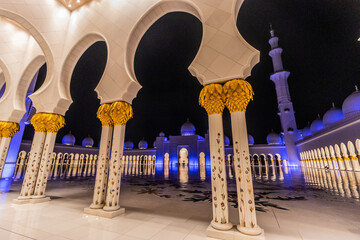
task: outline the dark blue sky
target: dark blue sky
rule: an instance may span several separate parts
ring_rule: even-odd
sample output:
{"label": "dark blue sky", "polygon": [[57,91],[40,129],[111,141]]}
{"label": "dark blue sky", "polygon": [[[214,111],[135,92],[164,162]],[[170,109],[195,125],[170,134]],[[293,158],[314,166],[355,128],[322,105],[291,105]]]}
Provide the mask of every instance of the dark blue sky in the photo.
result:
{"label": "dark blue sky", "polygon": [[[311,1],[297,0],[286,1],[282,0],[245,0],[239,14],[237,26],[240,32],[247,41],[261,52],[260,63],[253,68],[252,76],[247,79],[252,85],[255,92],[254,101],[249,104],[247,113],[248,131],[255,137],[255,143],[265,143],[266,134],[273,129],[278,132],[281,130],[277,107],[274,85],[269,79],[272,69],[271,59],[268,55],[269,23],[272,23],[276,34],[280,39],[279,44],[284,49],[283,56],[284,66],[291,74],[288,81],[296,115],[298,128],[302,128],[310,121],[314,120],[318,114],[323,115],[331,106],[331,101],[340,108],[342,102],[354,89],[354,84],[360,83],[360,42],[356,42],[360,34],[360,3],[356,1],[315,0]],[[160,131],[164,131],[167,135],[180,135],[180,126],[188,118],[195,124],[198,134],[204,135],[207,130],[207,113],[198,105],[198,95],[202,88],[196,78],[192,77],[187,68],[195,56],[201,41],[202,33],[202,25],[198,19],[186,13],[171,13],[161,18],[150,28],[141,41],[135,57],[135,69],[137,77],[143,87],[133,102],[134,118],[128,122],[126,136],[137,144],[143,137],[151,144]],[[70,129],[77,139],[77,144],[81,144],[81,140],[89,134],[98,142],[100,135],[100,123],[96,118],[96,112],[99,105],[94,89],[100,79],[105,66],[106,48],[104,43],[96,43],[86,51],[78,63],[73,74],[71,84],[71,92],[74,102],[66,114],[66,126],[58,133],[58,142]],[[229,112],[224,111],[224,130],[226,135],[231,136]],[[24,139],[31,139],[33,130],[27,127]],[[40,73],[40,82],[44,77],[46,69],[44,67]]]}

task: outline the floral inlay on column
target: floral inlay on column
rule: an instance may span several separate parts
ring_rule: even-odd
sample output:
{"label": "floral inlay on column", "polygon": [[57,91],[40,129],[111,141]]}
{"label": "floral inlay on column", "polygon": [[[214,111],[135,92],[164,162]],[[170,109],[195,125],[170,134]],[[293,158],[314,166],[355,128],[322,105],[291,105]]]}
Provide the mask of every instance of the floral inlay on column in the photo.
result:
{"label": "floral inlay on column", "polygon": [[204,87],[201,92],[199,98],[199,102],[202,107],[204,107],[208,114],[209,124],[210,153],[211,159],[211,174],[213,217],[211,224],[212,227],[219,230],[227,230],[231,229],[233,225],[229,221],[228,196],[226,175],[224,147],[224,139],[222,117],[222,113],[225,106],[224,103],[224,97],[222,91],[222,85],[218,84],[211,84]]}
{"label": "floral inlay on column", "polygon": [[224,84],[223,91],[225,98],[225,105],[230,110],[231,117],[233,141],[234,157],[234,161],[239,208],[239,218],[240,224],[236,227],[242,233],[250,235],[258,235],[262,233],[262,229],[257,224],[253,187],[248,142],[248,136],[246,124],[245,112],[248,104],[253,98],[254,93],[251,86],[247,81],[239,79],[231,80]]}

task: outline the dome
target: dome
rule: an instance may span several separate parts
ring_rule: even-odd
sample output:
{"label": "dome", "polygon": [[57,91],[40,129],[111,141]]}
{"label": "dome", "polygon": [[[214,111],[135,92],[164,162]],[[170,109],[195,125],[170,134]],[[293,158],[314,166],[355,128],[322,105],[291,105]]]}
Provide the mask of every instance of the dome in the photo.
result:
{"label": "dome", "polygon": [[345,99],[342,105],[342,111],[346,118],[353,114],[360,111],[360,93],[358,90],[357,85],[356,87],[356,91],[354,92]]}
{"label": "dome", "polygon": [[318,131],[324,128],[324,125],[322,120],[319,117],[313,121],[310,126],[311,133],[313,134]]}
{"label": "dome", "polygon": [[325,127],[327,127],[334,123],[339,121],[343,119],[344,117],[344,115],[341,109],[335,107],[333,103],[333,107],[326,112],[323,117],[323,122]]}
{"label": "dome", "polygon": [[124,144],[124,148],[127,150],[133,149],[134,147],[134,143],[131,141],[126,141]]}
{"label": "dome", "polygon": [[229,137],[225,136],[224,137],[224,146],[230,146],[230,141]]}
{"label": "dome", "polygon": [[250,145],[254,145],[254,140],[253,136],[249,134],[248,137],[248,144]]}
{"label": "dome", "polygon": [[302,131],[302,137],[304,138],[311,135],[312,134],[309,126],[306,126]]}
{"label": "dome", "polygon": [[280,145],[282,144],[282,140],[280,134],[274,133],[276,132],[272,132],[268,134],[267,137],[267,143],[270,145]]}
{"label": "dome", "polygon": [[159,135],[161,137],[165,137],[165,133],[164,132],[160,132]]}
{"label": "dome", "polygon": [[62,139],[62,144],[68,145],[72,145],[72,147],[75,143],[75,139],[76,140],[74,135],[71,134],[71,130],[69,133],[65,135]]}
{"label": "dome", "polygon": [[88,137],[84,138],[82,142],[82,146],[85,147],[93,147],[94,141],[89,135]]}
{"label": "dome", "polygon": [[138,149],[147,149],[148,148],[148,144],[147,141],[145,141],[144,139],[142,140],[138,143]]}
{"label": "dome", "polygon": [[181,127],[181,136],[188,136],[195,135],[196,131],[195,127],[189,120],[188,118],[187,122],[184,123]]}

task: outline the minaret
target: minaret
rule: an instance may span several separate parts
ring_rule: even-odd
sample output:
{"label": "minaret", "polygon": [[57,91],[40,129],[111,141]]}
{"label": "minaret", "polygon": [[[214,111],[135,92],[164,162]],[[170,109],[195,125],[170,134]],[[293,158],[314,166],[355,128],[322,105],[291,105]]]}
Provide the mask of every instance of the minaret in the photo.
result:
{"label": "minaret", "polygon": [[270,33],[271,37],[269,41],[271,48],[269,54],[272,58],[274,72],[269,78],[274,82],[276,90],[279,112],[281,123],[282,128],[284,133],[284,138],[289,162],[294,165],[299,165],[299,158],[297,149],[295,143],[297,141],[298,135],[297,128],[294,111],[290,96],[287,80],[290,74],[290,72],[284,70],[281,56],[283,49],[279,47],[278,42],[279,38],[275,36],[274,31],[271,26]]}

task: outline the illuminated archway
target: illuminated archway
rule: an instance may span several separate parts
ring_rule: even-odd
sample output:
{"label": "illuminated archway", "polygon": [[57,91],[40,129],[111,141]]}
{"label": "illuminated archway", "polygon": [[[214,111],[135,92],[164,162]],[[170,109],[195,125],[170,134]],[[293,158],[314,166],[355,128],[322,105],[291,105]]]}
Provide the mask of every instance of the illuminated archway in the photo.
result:
{"label": "illuminated archway", "polygon": [[188,156],[189,154],[187,148],[181,148],[179,152],[179,164],[183,165],[182,164],[188,165],[189,161]]}

